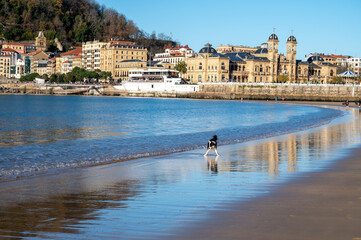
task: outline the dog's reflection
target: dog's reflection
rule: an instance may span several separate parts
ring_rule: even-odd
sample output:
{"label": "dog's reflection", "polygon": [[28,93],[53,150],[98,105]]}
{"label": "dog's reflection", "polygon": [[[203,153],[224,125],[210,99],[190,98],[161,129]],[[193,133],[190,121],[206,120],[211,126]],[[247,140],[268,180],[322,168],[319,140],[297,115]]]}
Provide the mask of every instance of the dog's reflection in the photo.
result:
{"label": "dog's reflection", "polygon": [[212,157],[205,156],[205,157],[207,160],[207,162],[208,170],[213,172],[216,173],[218,172],[218,166],[217,162],[218,156]]}

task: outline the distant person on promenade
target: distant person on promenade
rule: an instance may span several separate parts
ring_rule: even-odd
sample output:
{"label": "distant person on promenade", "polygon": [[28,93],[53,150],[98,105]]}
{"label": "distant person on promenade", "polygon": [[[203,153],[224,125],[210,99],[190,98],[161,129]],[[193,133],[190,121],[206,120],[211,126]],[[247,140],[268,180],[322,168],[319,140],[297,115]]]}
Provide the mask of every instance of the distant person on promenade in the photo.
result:
{"label": "distant person on promenade", "polygon": [[206,156],[207,156],[207,155],[210,150],[214,150],[217,156],[219,156],[218,152],[217,151],[217,135],[215,135],[212,137],[213,138],[209,140],[207,146],[207,150],[205,154],[203,155]]}

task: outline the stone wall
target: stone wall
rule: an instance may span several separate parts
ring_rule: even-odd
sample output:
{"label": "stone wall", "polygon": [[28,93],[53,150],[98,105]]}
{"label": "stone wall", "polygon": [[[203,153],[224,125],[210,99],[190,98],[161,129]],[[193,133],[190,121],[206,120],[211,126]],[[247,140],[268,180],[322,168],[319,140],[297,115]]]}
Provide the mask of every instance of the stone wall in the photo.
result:
{"label": "stone wall", "polygon": [[244,84],[232,83],[230,84],[204,84],[200,85],[200,94],[220,96],[220,98],[239,99],[258,99],[263,100],[279,98],[279,99],[284,98],[287,100],[303,100],[332,101],[343,101],[347,100],[352,101],[358,101],[361,97],[361,85],[320,85],[314,84],[310,85],[304,84]]}

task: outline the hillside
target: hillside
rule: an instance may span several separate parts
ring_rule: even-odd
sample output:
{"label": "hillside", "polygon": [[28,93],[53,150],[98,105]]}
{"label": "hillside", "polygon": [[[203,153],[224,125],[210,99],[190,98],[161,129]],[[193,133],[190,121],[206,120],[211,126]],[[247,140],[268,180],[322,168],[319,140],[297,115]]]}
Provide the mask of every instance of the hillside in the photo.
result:
{"label": "hillside", "polygon": [[101,6],[93,0],[0,0],[0,37],[10,41],[21,41],[34,40],[39,30],[43,30],[47,39],[51,41],[57,38],[67,47],[74,45],[81,45],[82,42],[97,39],[103,41],[114,39],[135,41],[146,46],[151,53],[163,51],[164,47],[168,45],[176,45],[176,43],[162,33],[158,35],[145,33],[138,28],[135,23],[113,9],[109,9],[104,6]]}

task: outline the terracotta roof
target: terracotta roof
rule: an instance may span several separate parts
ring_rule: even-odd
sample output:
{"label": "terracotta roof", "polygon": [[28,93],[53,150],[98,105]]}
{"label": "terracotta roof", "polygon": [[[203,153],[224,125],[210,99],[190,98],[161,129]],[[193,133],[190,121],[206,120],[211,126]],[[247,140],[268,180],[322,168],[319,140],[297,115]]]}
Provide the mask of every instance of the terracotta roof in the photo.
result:
{"label": "terracotta roof", "polygon": [[67,56],[74,55],[78,55],[82,53],[82,47],[75,47],[75,49],[69,51],[64,53],[60,54],[60,56]]}
{"label": "terracotta roof", "polygon": [[10,48],[4,48],[0,50],[3,52],[14,52],[19,53],[15,50]]}
{"label": "terracotta roof", "polygon": [[10,43],[5,43],[2,45],[15,45],[30,46],[35,46],[35,44],[20,43],[16,42],[8,42]]}
{"label": "terracotta roof", "polygon": [[64,61],[66,62],[62,62],[65,63],[69,63],[69,60]]}
{"label": "terracotta roof", "polygon": [[339,55],[333,55],[335,54],[327,55],[322,55],[320,54],[321,57],[326,58],[335,58],[333,59],[342,58],[349,58],[347,56]]}
{"label": "terracotta roof", "polygon": [[113,41],[109,41],[109,43],[113,43],[128,44],[134,44],[134,42],[129,41],[125,41],[111,40]]}
{"label": "terracotta roof", "polygon": [[178,50],[182,48],[184,48],[188,50],[192,50],[191,47],[190,49],[188,45],[182,46],[183,45],[179,45],[173,48],[169,46],[168,45],[167,49],[174,50]]}

